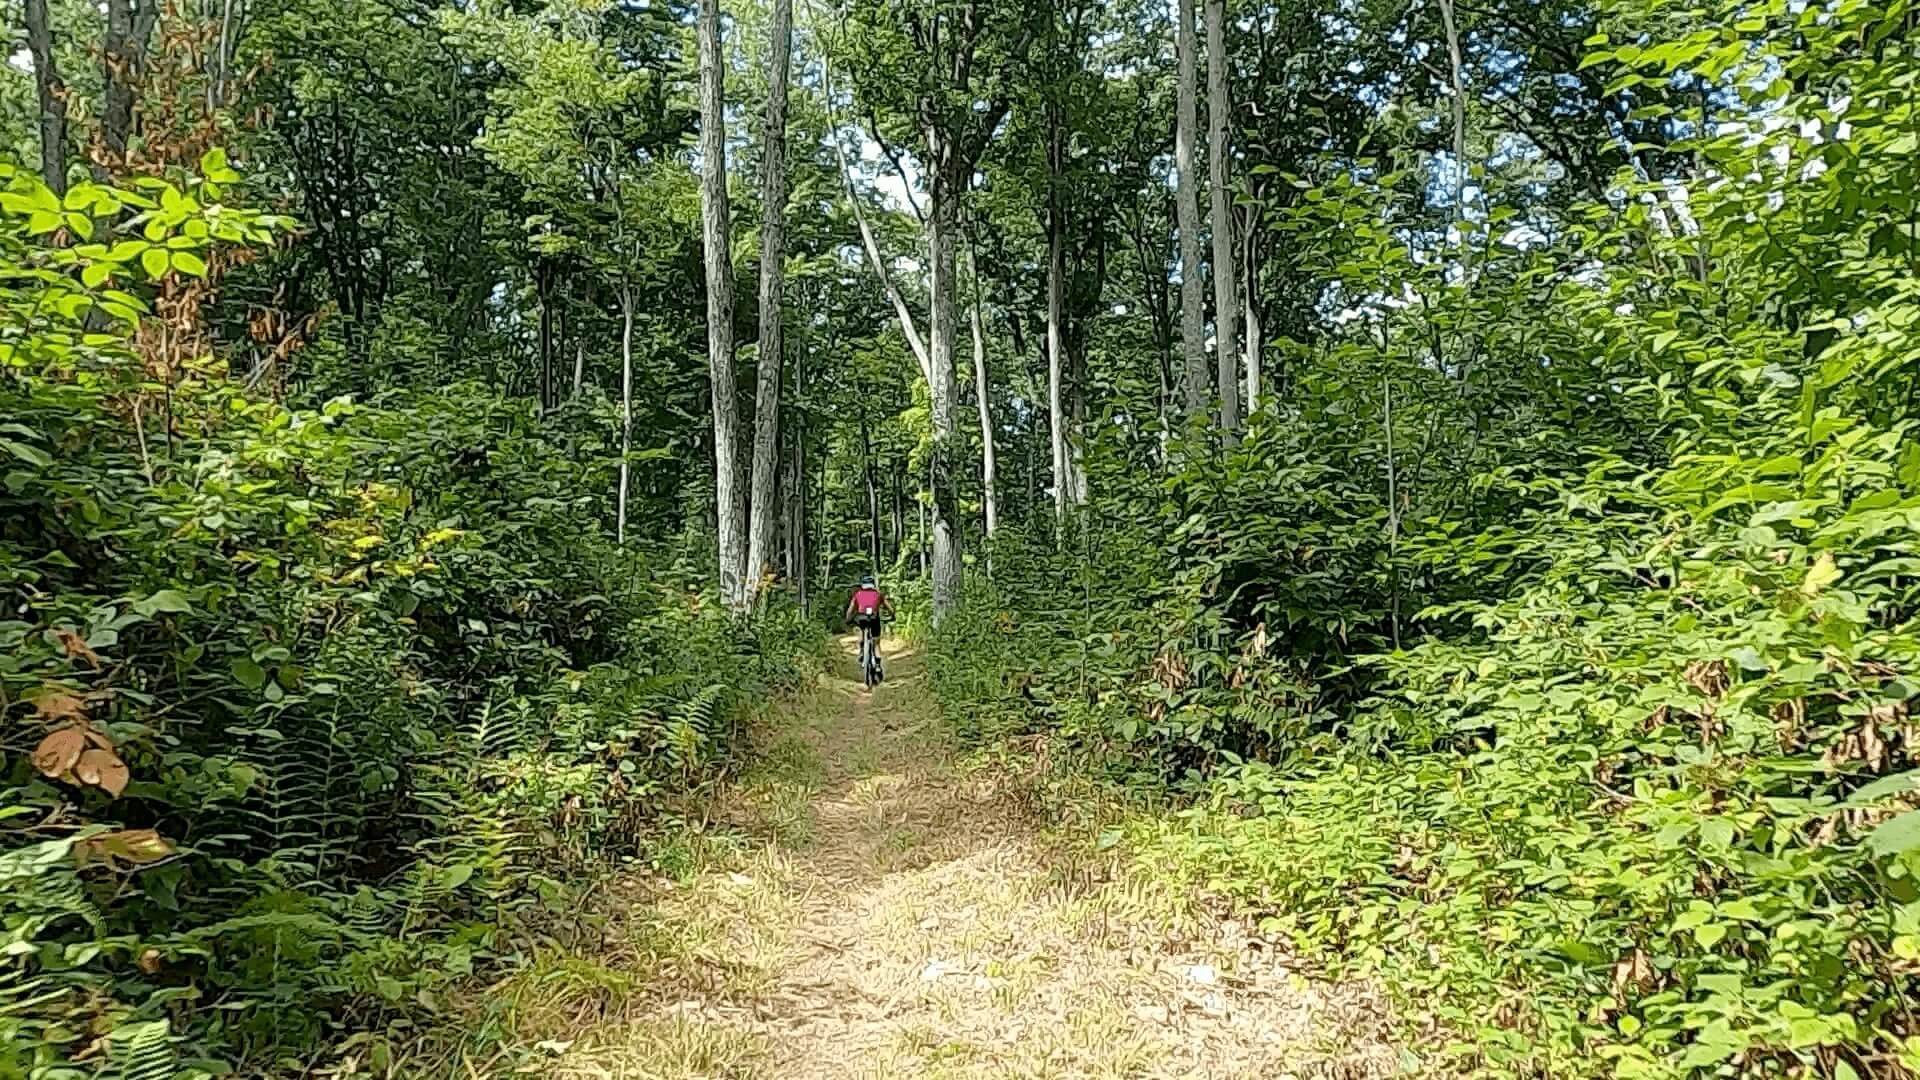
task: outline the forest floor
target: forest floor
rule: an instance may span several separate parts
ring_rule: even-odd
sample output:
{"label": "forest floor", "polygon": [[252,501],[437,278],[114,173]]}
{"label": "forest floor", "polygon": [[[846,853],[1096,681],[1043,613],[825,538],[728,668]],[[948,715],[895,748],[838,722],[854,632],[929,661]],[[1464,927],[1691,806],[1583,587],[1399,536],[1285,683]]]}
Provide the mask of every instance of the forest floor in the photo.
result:
{"label": "forest floor", "polygon": [[1383,1003],[1362,989],[1312,980],[1235,921],[1202,916],[1123,871],[1080,830],[1049,828],[1036,808],[1031,779],[1003,765],[967,763],[946,747],[918,654],[889,645],[888,681],[870,694],[855,681],[851,653],[809,691],[774,706],[758,766],[723,798],[721,834],[735,839],[703,854],[688,876],[628,881],[604,898],[613,912],[598,946],[547,959],[494,991],[493,1006],[520,1052],[464,1068],[462,1076],[508,1071],[562,1078],[770,1077],[1155,1077],[1366,1078],[1401,1074]]}

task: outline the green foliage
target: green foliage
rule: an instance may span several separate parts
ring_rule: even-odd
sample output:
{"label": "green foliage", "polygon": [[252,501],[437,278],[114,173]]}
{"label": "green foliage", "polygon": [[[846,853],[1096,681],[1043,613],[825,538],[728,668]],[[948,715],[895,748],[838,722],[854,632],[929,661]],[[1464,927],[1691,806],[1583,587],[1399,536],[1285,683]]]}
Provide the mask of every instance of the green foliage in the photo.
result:
{"label": "green foliage", "polygon": [[[1190,809],[1131,829],[1143,862],[1198,893],[1247,906],[1296,950],[1393,986],[1415,1021],[1435,1020],[1449,1036],[1418,1048],[1429,1065],[1479,1076],[1907,1076],[1919,1072],[1920,748],[1911,714],[1920,668],[1920,453],[1915,443],[1912,242],[1911,51],[1866,47],[1912,13],[1853,7],[1699,14],[1622,6],[1597,64],[1616,89],[1672,95],[1705,78],[1731,121],[1677,148],[1709,164],[1678,215],[1668,189],[1622,178],[1624,198],[1582,209],[1552,243],[1489,245],[1466,270],[1416,230],[1418,150],[1386,155],[1305,194],[1272,224],[1323,276],[1345,331],[1290,351],[1291,396],[1233,451],[1175,447],[1157,484],[1137,480],[1155,449],[1110,438],[1093,447],[1096,504],[1036,576],[1000,571],[989,605],[953,622],[934,673],[952,717],[989,735],[1030,725],[1064,734],[1125,772],[1185,781]],[[981,711],[1015,679],[1031,700]]]}
{"label": "green foliage", "polygon": [[200,181],[123,190],[83,184],[58,201],[36,179],[7,168],[0,203],[0,414],[0,586],[8,597],[0,634],[0,935],[0,1076],[179,1077],[305,1069],[353,1030],[400,1033],[432,1019],[449,987],[514,958],[520,921],[616,859],[642,856],[679,801],[721,773],[735,755],[739,727],[769,690],[794,683],[823,643],[797,616],[778,608],[744,628],[655,565],[669,562],[609,540],[612,461],[576,446],[605,427],[589,415],[541,426],[529,405],[469,384],[300,409],[251,395],[211,356],[178,363],[154,352],[147,308],[240,243],[264,241],[285,222],[221,205],[222,159]]}

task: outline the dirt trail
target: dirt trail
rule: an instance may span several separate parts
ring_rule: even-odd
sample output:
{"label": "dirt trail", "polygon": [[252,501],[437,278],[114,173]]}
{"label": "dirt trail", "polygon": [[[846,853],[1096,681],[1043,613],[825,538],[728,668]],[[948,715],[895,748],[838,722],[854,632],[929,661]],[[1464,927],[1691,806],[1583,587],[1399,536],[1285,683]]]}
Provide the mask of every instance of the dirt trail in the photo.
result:
{"label": "dirt trail", "polygon": [[742,842],[678,885],[653,884],[614,931],[594,970],[558,972],[548,983],[552,998],[516,1027],[544,1029],[542,1076],[603,1078],[704,1077],[828,1078],[907,1077],[1368,1077],[1397,1075],[1397,1057],[1381,1040],[1380,1008],[1363,994],[1311,982],[1233,924],[1174,918],[1138,884],[1111,879],[1081,839],[1050,836],[1003,774],[963,768],[943,750],[920,657],[890,648],[887,682],[870,694],[854,683],[851,656],[807,695],[777,708],[777,737],[758,773],[743,781],[728,811]]}

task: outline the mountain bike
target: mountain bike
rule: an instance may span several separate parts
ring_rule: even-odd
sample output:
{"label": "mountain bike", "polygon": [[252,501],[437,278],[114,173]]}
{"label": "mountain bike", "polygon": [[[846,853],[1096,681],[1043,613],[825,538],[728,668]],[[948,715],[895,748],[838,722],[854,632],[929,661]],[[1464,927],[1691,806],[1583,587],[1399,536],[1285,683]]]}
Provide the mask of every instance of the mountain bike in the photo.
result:
{"label": "mountain bike", "polygon": [[863,680],[866,688],[870,691],[883,680],[884,674],[878,646],[880,621],[876,618],[874,622],[861,628],[861,643],[860,660]]}

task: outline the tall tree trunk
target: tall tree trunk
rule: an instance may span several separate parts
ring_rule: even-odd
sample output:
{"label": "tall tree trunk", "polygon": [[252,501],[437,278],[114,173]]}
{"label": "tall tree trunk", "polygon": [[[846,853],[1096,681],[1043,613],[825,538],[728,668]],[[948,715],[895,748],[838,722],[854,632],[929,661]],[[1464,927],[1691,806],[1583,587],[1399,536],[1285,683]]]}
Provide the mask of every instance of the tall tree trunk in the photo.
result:
{"label": "tall tree trunk", "polygon": [[1230,65],[1226,42],[1224,0],[1206,0],[1209,160],[1217,380],[1221,406],[1222,437],[1230,444],[1236,440],[1240,423],[1238,321],[1236,256],[1234,248],[1234,216],[1230,188],[1229,130],[1230,108],[1228,85]]}
{"label": "tall tree trunk", "polygon": [[924,378],[931,379],[927,348],[904,297],[893,280],[865,212],[864,204],[854,186],[852,172],[839,133],[839,123],[835,109],[830,66],[823,66],[823,92],[827,104],[830,135],[848,198],[869,263],[887,295],[902,334]]}
{"label": "tall tree trunk", "polygon": [[724,122],[724,64],[719,0],[701,0],[698,15],[699,32],[703,234],[707,296],[708,349],[714,423],[713,443],[716,478],[715,520],[721,596],[736,611],[745,609],[745,510],[737,459],[739,443],[738,404],[734,366],[733,296]]}
{"label": "tall tree trunk", "polygon": [[905,497],[901,462],[896,459],[891,464],[889,475],[891,498],[891,563],[898,563],[904,557],[906,550],[906,517],[904,507]]}
{"label": "tall tree trunk", "polygon": [[237,9],[237,0],[223,0],[222,16],[214,55],[209,65],[212,69],[208,85],[208,101],[210,110],[220,108],[226,104],[231,78],[232,58],[241,27],[240,13]]}
{"label": "tall tree trunk", "polygon": [[979,277],[969,251],[969,270],[973,280],[974,295],[970,310],[970,318],[974,355],[974,376],[977,407],[982,439],[982,487],[985,536],[991,541],[997,533],[998,510],[997,497],[996,440],[991,409],[990,384],[987,368],[984,321],[981,307]]}
{"label": "tall tree trunk", "polygon": [[97,163],[97,171],[108,173],[126,168],[132,130],[135,87],[142,73],[150,40],[159,14],[159,0],[106,0],[107,27],[103,50],[104,84],[101,135],[104,160]]}
{"label": "tall tree trunk", "polygon": [[629,283],[621,282],[620,303],[622,317],[621,436],[621,454],[618,472],[618,484],[616,529],[617,543],[623,546],[625,541],[630,473],[632,418],[632,345],[635,303],[633,287]]}
{"label": "tall tree trunk", "polygon": [[[1244,230],[1244,256],[1242,261],[1243,297],[1245,320],[1245,366],[1248,396],[1246,405],[1249,418],[1261,408],[1263,391],[1264,326],[1259,287],[1261,252],[1258,236],[1260,221],[1256,210],[1247,215]],[[1261,192],[1254,192],[1256,200]]]}
{"label": "tall tree trunk", "polygon": [[41,172],[46,185],[63,198],[67,190],[66,164],[67,112],[66,89],[58,70],[47,0],[26,0],[25,18],[29,50],[32,56],[37,86],[41,151]]}
{"label": "tall tree trunk", "polygon": [[1036,438],[1029,437],[1023,440],[1026,452],[1027,496],[1026,512],[1029,523],[1037,510],[1038,488],[1037,481]]}
{"label": "tall tree trunk", "polygon": [[585,322],[587,313],[593,311],[597,298],[594,290],[590,285],[578,299],[580,303],[580,313],[577,317],[574,335],[574,357],[571,383],[570,398],[577,399],[583,394],[586,375],[587,361],[586,347],[588,334]]}
{"label": "tall tree trunk", "polygon": [[882,545],[880,497],[871,440],[870,426],[863,414],[860,426],[864,471],[867,490],[870,533],[870,570],[877,575],[881,565]]}
{"label": "tall tree trunk", "polygon": [[1085,506],[1089,497],[1089,486],[1083,456],[1085,423],[1087,410],[1087,384],[1085,343],[1083,340],[1069,350],[1070,370],[1070,391],[1067,402],[1069,439],[1067,446],[1067,474],[1072,486],[1072,499],[1075,506]]}
{"label": "tall tree trunk", "polygon": [[[809,607],[809,528],[808,495],[809,480],[806,455],[807,417],[803,409],[796,408],[790,428],[791,449],[790,474],[787,490],[789,513],[790,575],[794,586],[796,602],[803,612]],[[797,405],[805,400],[804,348],[794,356],[793,385]]]}
{"label": "tall tree trunk", "polygon": [[774,0],[769,63],[769,86],[763,133],[762,198],[763,203],[755,428],[751,481],[748,574],[756,594],[768,576],[775,525],[775,490],[784,348],[782,295],[787,187],[785,158],[787,94],[792,36],[792,0]]}
{"label": "tall tree trunk", "polygon": [[1176,206],[1180,248],[1182,346],[1184,359],[1184,404],[1189,421],[1206,416],[1210,395],[1210,377],[1205,352],[1199,215],[1197,193],[1198,180],[1194,170],[1194,146],[1197,124],[1194,0],[1177,0],[1176,46],[1178,59],[1175,154],[1177,175]]}
{"label": "tall tree trunk", "polygon": [[930,125],[927,136],[934,170],[927,229],[931,271],[931,304],[929,357],[933,445],[930,463],[933,616],[937,622],[959,607],[962,584],[961,542],[957,527],[957,498],[953,460],[956,443],[956,400],[958,395],[955,371],[956,244],[961,196],[972,170],[965,166],[951,134]]}
{"label": "tall tree trunk", "polygon": [[[1464,301],[1470,304],[1474,285],[1473,248],[1470,236],[1471,225],[1466,205],[1466,193],[1470,171],[1467,158],[1468,124],[1463,45],[1458,29],[1452,0],[1438,0],[1449,58],[1452,122],[1452,149],[1454,174],[1452,211]],[[1468,394],[1478,338],[1469,332],[1461,337],[1457,376],[1461,396]],[[1669,224],[1664,214],[1655,215],[1666,234],[1672,236]],[[1637,151],[1630,149],[1637,166]]]}
{"label": "tall tree trunk", "polygon": [[536,285],[539,305],[538,328],[538,345],[539,361],[538,390],[540,411],[543,416],[553,405],[553,357],[555,338],[553,293],[555,273],[549,260],[542,258],[536,268]]}
{"label": "tall tree trunk", "polygon": [[1048,118],[1048,204],[1046,226],[1048,255],[1046,333],[1050,442],[1057,537],[1065,538],[1065,526],[1074,491],[1068,452],[1067,415],[1064,405],[1065,332],[1066,304],[1065,226],[1061,184],[1065,152],[1064,131],[1056,108],[1050,106]]}

